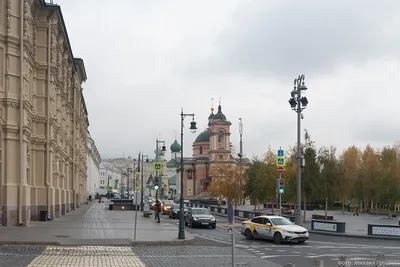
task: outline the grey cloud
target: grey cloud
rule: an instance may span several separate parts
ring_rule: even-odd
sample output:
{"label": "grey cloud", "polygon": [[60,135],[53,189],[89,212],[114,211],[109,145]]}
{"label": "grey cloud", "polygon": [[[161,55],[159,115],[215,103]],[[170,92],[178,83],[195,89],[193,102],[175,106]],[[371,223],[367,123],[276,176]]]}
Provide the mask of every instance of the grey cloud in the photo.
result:
{"label": "grey cloud", "polygon": [[224,30],[215,42],[215,56],[202,64],[213,64],[212,71],[220,70],[228,72],[247,72],[253,74],[264,73],[268,72],[279,76],[288,73],[326,73],[332,71],[334,67],[344,62],[361,62],[376,57],[386,56],[396,58],[400,58],[398,50],[400,43],[400,31],[389,31],[394,27],[398,27],[394,20],[399,14],[400,1],[387,1],[383,4],[375,1],[281,1],[272,1],[254,0],[239,9],[233,19],[232,25]]}

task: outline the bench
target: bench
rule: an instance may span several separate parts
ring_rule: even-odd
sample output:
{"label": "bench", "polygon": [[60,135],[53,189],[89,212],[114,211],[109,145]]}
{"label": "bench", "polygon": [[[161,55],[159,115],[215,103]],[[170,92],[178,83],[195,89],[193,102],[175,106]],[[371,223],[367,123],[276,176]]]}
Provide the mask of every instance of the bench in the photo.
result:
{"label": "bench", "polygon": [[375,236],[383,236],[400,237],[400,226],[394,225],[388,225],[372,224],[368,224],[368,235]]}
{"label": "bench", "polygon": [[312,219],[311,222],[311,230],[321,231],[328,232],[345,233],[346,223],[346,222],[331,221],[323,220],[316,220]]}
{"label": "bench", "polygon": [[333,220],[333,216],[331,215],[326,216],[326,219],[325,219],[325,215],[319,214],[312,214],[312,219],[319,220],[329,220]]}

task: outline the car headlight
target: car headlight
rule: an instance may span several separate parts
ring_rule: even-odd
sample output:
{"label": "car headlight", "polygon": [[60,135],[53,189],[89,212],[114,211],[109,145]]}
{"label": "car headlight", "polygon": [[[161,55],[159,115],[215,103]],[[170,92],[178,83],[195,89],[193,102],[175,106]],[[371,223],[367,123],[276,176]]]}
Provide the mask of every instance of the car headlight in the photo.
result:
{"label": "car headlight", "polygon": [[294,232],[292,231],[285,231],[287,230],[283,231],[289,234],[294,234]]}
{"label": "car headlight", "polygon": [[217,219],[213,218],[212,217],[211,221],[215,221]]}
{"label": "car headlight", "polygon": [[178,213],[178,211],[174,210],[173,209],[173,213]]}
{"label": "car headlight", "polygon": [[194,220],[198,220],[198,218],[193,218]]}

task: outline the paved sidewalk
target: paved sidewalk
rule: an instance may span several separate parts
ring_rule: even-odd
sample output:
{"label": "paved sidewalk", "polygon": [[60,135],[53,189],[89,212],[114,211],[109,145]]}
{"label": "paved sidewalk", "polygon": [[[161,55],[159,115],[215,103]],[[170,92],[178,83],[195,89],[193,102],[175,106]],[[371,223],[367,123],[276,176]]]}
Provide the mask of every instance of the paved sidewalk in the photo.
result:
{"label": "paved sidewalk", "polygon": [[100,203],[96,202],[83,207],[76,211],[72,212],[53,221],[41,222],[32,222],[31,227],[0,227],[0,244],[35,244],[58,245],[133,245],[138,244],[143,245],[150,244],[154,245],[163,244],[182,244],[191,242],[195,237],[186,231],[186,240],[178,240],[178,227],[170,224],[156,223],[153,215],[148,218],[144,218],[142,212],[138,211],[137,222],[137,231],[136,242],[134,239],[134,231],[135,211],[112,211],[108,210],[108,203]]}

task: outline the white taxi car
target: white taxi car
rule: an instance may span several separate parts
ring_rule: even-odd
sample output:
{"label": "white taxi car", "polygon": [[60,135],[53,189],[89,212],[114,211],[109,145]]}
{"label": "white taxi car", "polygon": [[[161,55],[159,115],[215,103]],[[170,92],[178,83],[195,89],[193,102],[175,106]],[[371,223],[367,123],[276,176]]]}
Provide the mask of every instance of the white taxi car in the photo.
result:
{"label": "white taxi car", "polygon": [[241,234],[245,236],[248,240],[257,238],[264,239],[271,239],[277,243],[281,243],[287,241],[295,241],[301,244],[302,243],[309,239],[309,234],[307,229],[303,227],[296,225],[285,217],[277,216],[258,216],[253,218],[242,223]]}

